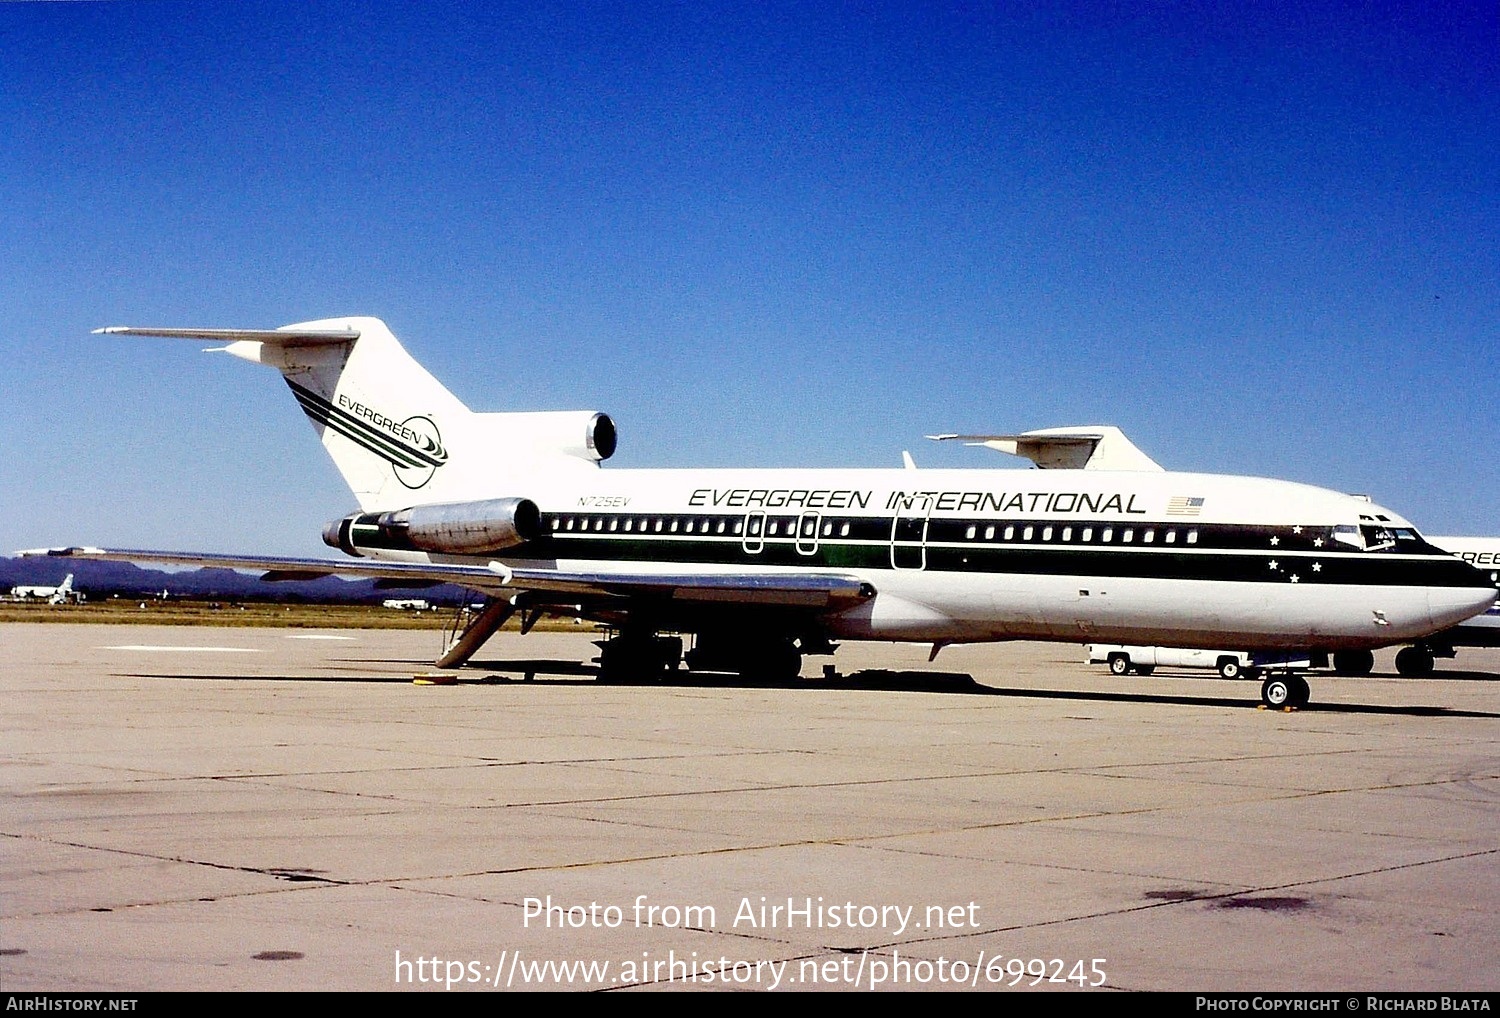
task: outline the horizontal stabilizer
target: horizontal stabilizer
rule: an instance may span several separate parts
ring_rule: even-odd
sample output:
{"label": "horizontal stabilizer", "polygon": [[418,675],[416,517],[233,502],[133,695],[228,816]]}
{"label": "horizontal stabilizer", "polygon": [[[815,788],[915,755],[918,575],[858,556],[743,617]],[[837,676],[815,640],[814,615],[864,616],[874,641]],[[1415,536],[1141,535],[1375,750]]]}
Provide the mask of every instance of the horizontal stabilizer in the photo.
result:
{"label": "horizontal stabilizer", "polygon": [[122,326],[93,329],[93,334],[125,335],[219,341],[224,342],[258,342],[284,346],[302,346],[349,343],[359,338],[360,332],[356,330],[311,330],[287,329],[265,330],[224,329],[144,328]]}
{"label": "horizontal stabilizer", "polygon": [[935,441],[962,441],[970,445],[981,446],[1031,460],[1041,469],[1126,470],[1162,472],[1163,468],[1127,439],[1118,428],[1111,426],[1042,429],[1011,435],[942,434],[926,436]]}

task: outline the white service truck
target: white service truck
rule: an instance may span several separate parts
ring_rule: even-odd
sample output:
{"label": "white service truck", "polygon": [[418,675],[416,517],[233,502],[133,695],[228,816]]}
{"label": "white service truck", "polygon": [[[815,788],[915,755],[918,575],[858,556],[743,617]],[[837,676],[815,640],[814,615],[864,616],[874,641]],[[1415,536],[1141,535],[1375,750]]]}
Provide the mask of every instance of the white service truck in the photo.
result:
{"label": "white service truck", "polygon": [[1312,663],[1308,655],[1284,654],[1254,654],[1242,651],[1106,644],[1089,644],[1087,648],[1089,664],[1108,664],[1111,674],[1123,676],[1133,671],[1143,676],[1150,675],[1158,667],[1213,669],[1224,679],[1256,678],[1264,671],[1274,670],[1288,672],[1310,668]]}

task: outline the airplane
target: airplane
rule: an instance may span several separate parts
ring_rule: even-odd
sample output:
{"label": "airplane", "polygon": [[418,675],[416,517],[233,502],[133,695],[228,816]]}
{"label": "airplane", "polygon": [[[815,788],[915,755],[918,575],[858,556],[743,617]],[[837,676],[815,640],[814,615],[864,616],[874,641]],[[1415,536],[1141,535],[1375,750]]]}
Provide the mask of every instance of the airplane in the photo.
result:
{"label": "airplane", "polygon": [[[1381,507],[1334,491],[1269,479],[1150,470],[938,470],[898,469],[604,469],[619,440],[614,421],[602,412],[473,412],[422,367],[378,318],[349,317],[309,321],[272,330],[109,327],[96,333],[222,341],[214,350],[279,370],[355,497],[359,508],[326,526],[322,539],[348,556],[342,560],[89,548],[37,549],[32,554],[264,570],[267,581],[341,575],[460,584],[489,598],[436,661],[440,667],[460,667],[508,619],[519,612],[524,634],[545,614],[587,620],[607,628],[599,659],[601,678],[613,681],[659,680],[685,661],[692,670],[737,672],[760,681],[798,677],[805,655],[832,655],[838,640],[921,642],[932,646],[1020,639],[1321,651],[1364,650],[1422,638],[1481,612],[1494,601],[1494,588],[1478,572],[1427,542],[1408,521]],[[1307,702],[1306,683],[1261,690],[1273,707]]]}
{"label": "airplane", "polygon": [[73,590],[74,575],[69,573],[58,586],[33,586],[19,585],[11,588],[10,597],[11,601],[45,601],[51,605],[63,604],[68,602],[79,603],[85,598],[82,592]]}

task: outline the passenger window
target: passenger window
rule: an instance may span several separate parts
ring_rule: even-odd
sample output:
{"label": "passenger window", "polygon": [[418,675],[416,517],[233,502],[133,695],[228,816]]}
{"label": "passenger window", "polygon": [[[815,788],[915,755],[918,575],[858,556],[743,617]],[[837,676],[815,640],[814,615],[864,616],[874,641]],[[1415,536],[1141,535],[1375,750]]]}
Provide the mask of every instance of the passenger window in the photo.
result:
{"label": "passenger window", "polygon": [[1087,527],[1082,530],[1081,539],[1084,542],[1091,542],[1092,538],[1093,532],[1091,527]]}
{"label": "passenger window", "polygon": [[976,527],[971,525],[967,529],[965,533],[966,539],[974,539],[976,535],[977,529]]}
{"label": "passenger window", "polygon": [[626,518],[624,526],[624,530],[628,532],[632,531],[633,525],[633,520]]}
{"label": "passenger window", "polygon": [[1013,539],[1015,530],[1014,526],[1007,526],[1004,532],[1004,539],[1008,541]]}
{"label": "passenger window", "polygon": [[848,536],[850,532],[850,524],[846,522],[842,524],[840,531],[840,536]]}
{"label": "passenger window", "polygon": [[725,533],[726,527],[726,521],[720,520],[717,525],[715,532],[719,534]]}
{"label": "passenger window", "polygon": [[1101,541],[1107,543],[1112,541],[1113,537],[1113,528],[1105,528],[1101,533]]}
{"label": "passenger window", "polygon": [[1025,541],[1029,541],[1033,538],[1034,528],[1030,526],[1026,526],[1023,531],[1022,538]]}
{"label": "passenger window", "polygon": [[1042,541],[1051,541],[1053,536],[1053,527],[1049,526],[1042,531]]}
{"label": "passenger window", "polygon": [[1176,542],[1176,531],[1167,531],[1165,537],[1165,543],[1171,544]]}
{"label": "passenger window", "polygon": [[1072,539],[1072,527],[1064,527],[1062,531],[1062,540],[1069,543]]}
{"label": "passenger window", "polygon": [[1125,529],[1122,534],[1122,543],[1132,543],[1134,538],[1134,533],[1132,529]]}
{"label": "passenger window", "polygon": [[1198,540],[1198,531],[1194,530],[1190,530],[1187,534],[1186,539],[1186,543],[1191,544],[1196,544]]}
{"label": "passenger window", "polygon": [[987,526],[984,532],[984,540],[993,540],[995,535],[995,526]]}
{"label": "passenger window", "polygon": [[1154,543],[1155,535],[1154,530],[1148,530],[1143,532],[1143,543],[1148,543],[1146,544]]}

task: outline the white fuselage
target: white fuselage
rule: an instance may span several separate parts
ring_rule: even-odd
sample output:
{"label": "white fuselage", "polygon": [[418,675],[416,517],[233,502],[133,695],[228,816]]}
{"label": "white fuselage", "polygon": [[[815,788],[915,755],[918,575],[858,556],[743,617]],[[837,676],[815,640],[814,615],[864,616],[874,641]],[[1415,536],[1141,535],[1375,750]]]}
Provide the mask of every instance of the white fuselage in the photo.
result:
{"label": "white fuselage", "polygon": [[[984,470],[599,470],[534,475],[509,485],[504,493],[532,499],[542,512],[543,537],[517,551],[481,557],[511,566],[575,572],[815,573],[858,577],[877,591],[867,602],[821,620],[829,635],[848,639],[974,642],[1023,638],[1259,648],[1374,648],[1431,633],[1483,611],[1494,598],[1482,577],[1422,542],[1404,519],[1360,499],[1300,484],[1253,478],[1148,472]],[[368,548],[362,554],[405,561],[471,562],[475,559]],[[1412,535],[1378,548],[1393,533]]]}

